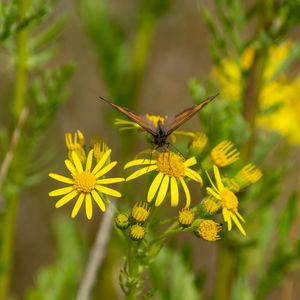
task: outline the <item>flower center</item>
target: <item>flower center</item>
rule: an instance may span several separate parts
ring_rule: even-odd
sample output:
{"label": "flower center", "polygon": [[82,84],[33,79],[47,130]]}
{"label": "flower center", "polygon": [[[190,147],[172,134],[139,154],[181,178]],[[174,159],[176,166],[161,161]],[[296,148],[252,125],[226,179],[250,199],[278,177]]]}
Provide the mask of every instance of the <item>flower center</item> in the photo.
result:
{"label": "flower center", "polygon": [[76,175],[75,174],[74,183],[74,188],[80,192],[89,193],[93,190],[94,190],[96,183],[96,179],[94,175],[88,171],[85,171]]}
{"label": "flower center", "polygon": [[238,200],[236,196],[233,192],[226,188],[220,193],[220,194],[222,198],[222,203],[223,207],[224,207],[231,210],[236,210],[238,206]]}
{"label": "flower center", "polygon": [[185,166],[183,162],[183,159],[178,155],[172,152],[163,152],[161,153],[160,153],[157,159],[157,165],[160,172],[165,174],[171,176],[178,178],[184,176],[185,174]]}
{"label": "flower center", "polygon": [[197,232],[199,236],[203,238],[204,240],[211,241],[211,242],[220,239],[218,232],[221,231],[222,227],[217,223],[212,220],[203,220],[199,225]]}

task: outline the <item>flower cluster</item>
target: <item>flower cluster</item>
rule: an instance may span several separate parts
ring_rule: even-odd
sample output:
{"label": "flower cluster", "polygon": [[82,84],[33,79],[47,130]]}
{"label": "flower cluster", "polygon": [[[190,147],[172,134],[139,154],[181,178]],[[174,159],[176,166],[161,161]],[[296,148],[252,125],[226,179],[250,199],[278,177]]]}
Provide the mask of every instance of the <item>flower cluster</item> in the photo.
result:
{"label": "flower cluster", "polygon": [[[276,131],[287,138],[290,143],[300,145],[300,121],[299,117],[300,113],[300,101],[298,91],[300,87],[300,75],[294,78],[290,78],[284,73],[280,72],[283,66],[289,59],[292,54],[292,50],[293,46],[291,42],[286,42],[274,47],[269,48],[268,58],[264,66],[262,82],[261,88],[259,94],[259,109],[260,113],[256,122],[266,129]],[[255,46],[251,45],[243,52],[239,60],[235,60],[228,58],[223,59],[219,65],[215,66],[212,70],[212,77],[214,81],[219,86],[221,94],[225,99],[232,100],[237,100],[241,99],[243,88],[243,74],[247,73],[254,61],[255,54],[257,50]]]}
{"label": "flower cluster", "polygon": [[[49,196],[63,196],[55,203],[57,208],[70,202],[77,196],[71,215],[75,218],[84,202],[87,218],[91,220],[93,212],[93,199],[103,213],[110,196],[119,198],[122,194],[106,185],[126,181],[132,181],[144,176],[149,178],[145,198],[135,203],[129,212],[119,212],[115,218],[115,226],[134,241],[144,240],[149,227],[151,228],[152,212],[169,199],[171,207],[182,207],[178,212],[177,218],[170,232],[189,231],[194,232],[196,236],[208,241],[216,241],[221,238],[220,233],[222,227],[217,220],[219,213],[223,218],[229,231],[236,225],[242,235],[246,236],[246,232],[242,225],[245,221],[239,210],[238,192],[261,178],[262,171],[253,164],[248,164],[233,173],[222,175],[220,171],[235,163],[240,158],[240,153],[231,141],[225,140],[221,141],[212,147],[208,147],[208,138],[203,132],[196,132],[175,131],[174,136],[177,138],[182,137],[186,142],[187,153],[184,155],[179,152],[166,149],[152,151],[148,157],[132,159],[123,166],[127,176],[106,178],[107,173],[113,169],[117,163],[116,161],[110,162],[111,149],[102,141],[98,139],[92,139],[90,143],[90,150],[86,149],[85,138],[79,130],[73,136],[70,132],[66,134],[66,144],[69,158],[64,161],[71,177],[67,177],[50,172],[49,176],[69,186],[51,191]],[[139,129],[141,128],[131,121],[118,119],[116,123],[128,129]],[[153,116],[147,115],[148,120],[154,124],[164,121],[167,117]],[[195,189],[207,195],[201,200],[200,196],[192,196],[191,186]]]}

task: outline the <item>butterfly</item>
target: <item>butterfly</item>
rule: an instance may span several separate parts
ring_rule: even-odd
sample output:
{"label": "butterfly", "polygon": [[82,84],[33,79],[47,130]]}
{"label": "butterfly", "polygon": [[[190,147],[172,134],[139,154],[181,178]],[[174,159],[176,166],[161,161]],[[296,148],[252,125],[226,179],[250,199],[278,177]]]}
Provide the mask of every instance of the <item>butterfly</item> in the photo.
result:
{"label": "butterfly", "polygon": [[167,139],[171,133],[172,133],[183,124],[196,114],[200,110],[206,105],[212,101],[218,94],[207,98],[198,104],[186,109],[179,113],[174,116],[166,118],[164,122],[158,121],[157,126],[146,117],[147,116],[137,114],[124,107],[118,105],[102,97],[98,97],[103,100],[125,115],[131,120],[136,123],[140,126],[146,131],[152,135],[153,139],[153,143],[157,149],[159,148],[163,148],[168,144]]}

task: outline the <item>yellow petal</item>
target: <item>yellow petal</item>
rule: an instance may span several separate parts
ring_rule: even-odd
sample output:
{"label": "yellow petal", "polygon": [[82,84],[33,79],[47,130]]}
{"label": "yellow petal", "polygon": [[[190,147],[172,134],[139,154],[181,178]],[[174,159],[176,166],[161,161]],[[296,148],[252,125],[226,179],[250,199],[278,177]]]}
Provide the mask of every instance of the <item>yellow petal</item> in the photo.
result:
{"label": "yellow petal", "polygon": [[197,161],[195,157],[192,157],[190,158],[185,161],[184,160],[184,164],[187,168],[188,167],[195,165],[197,162]]}
{"label": "yellow petal", "polygon": [[185,206],[186,208],[190,206],[191,200],[191,196],[188,188],[184,180],[181,177],[179,178],[185,193],[186,199],[186,204]]}
{"label": "yellow petal", "polygon": [[155,196],[163,178],[164,174],[159,172],[154,179],[149,189],[147,196],[147,201],[150,202],[152,201]]}
{"label": "yellow petal", "polygon": [[230,212],[231,217],[233,221],[236,225],[242,234],[242,235],[246,236],[246,233],[238,219],[235,215],[234,213]]}
{"label": "yellow petal", "polygon": [[215,186],[208,172],[206,171],[205,171],[208,178],[212,186],[215,191],[218,191],[217,187]]}
{"label": "yellow petal", "polygon": [[58,189],[55,190],[50,192],[49,195],[50,196],[57,196],[64,195],[71,192],[74,189],[73,186],[71,186],[67,187]]}
{"label": "yellow petal", "polygon": [[166,195],[169,185],[169,176],[167,175],[165,175],[162,181],[157,197],[155,202],[155,206],[159,206],[163,201]]}
{"label": "yellow petal", "polygon": [[73,179],[57,174],[53,173],[49,173],[49,176],[54,179],[61,182],[69,184],[73,184],[74,183]]}
{"label": "yellow petal", "polygon": [[173,177],[171,177],[171,206],[174,207],[178,206],[179,198],[179,194],[177,180]]}
{"label": "yellow petal", "polygon": [[78,193],[78,192],[74,190],[74,191],[66,195],[56,202],[55,207],[58,208],[64,205],[73,199]]}
{"label": "yellow petal", "polygon": [[85,199],[85,205],[86,211],[86,215],[89,220],[92,218],[92,201],[91,194],[89,193],[87,193]]}
{"label": "yellow petal", "polygon": [[244,218],[240,215],[238,211],[235,212],[235,213],[241,221],[245,223],[246,222]]}
{"label": "yellow petal", "polygon": [[155,165],[153,166],[148,166],[140,169],[136,171],[126,178],[126,182],[127,181],[134,179],[143,175],[156,169],[157,169],[157,166]]}
{"label": "yellow petal", "polygon": [[133,166],[142,165],[155,164],[156,162],[156,160],[144,159],[136,159],[138,160],[133,160],[127,163],[124,167],[124,169],[126,169]]}
{"label": "yellow petal", "polygon": [[208,193],[212,194],[211,195],[217,199],[221,200],[222,199],[220,195],[215,192],[212,188],[208,187],[206,189]]}
{"label": "yellow petal", "polygon": [[80,193],[80,194],[76,202],[72,211],[71,217],[74,218],[76,217],[83,203],[85,196],[85,194],[84,193]]}
{"label": "yellow petal", "polygon": [[95,175],[96,178],[98,178],[109,172],[117,163],[117,161],[113,161],[115,162],[112,162],[107,165],[101,170],[97,173]]}
{"label": "yellow petal", "polygon": [[97,184],[109,184],[121,182],[125,181],[125,179],[123,178],[103,178],[105,179],[101,179],[97,180]]}
{"label": "yellow petal", "polygon": [[99,185],[96,185],[96,189],[102,193],[115,197],[121,197],[121,193],[113,189]]}
{"label": "yellow petal", "polygon": [[93,190],[92,193],[92,195],[95,201],[99,207],[103,212],[106,210],[105,204],[104,202],[96,191]]}
{"label": "yellow petal", "polygon": [[93,155],[93,150],[90,150],[88,155],[86,163],[86,167],[85,169],[86,171],[90,171],[92,165]]}
{"label": "yellow petal", "polygon": [[74,151],[72,151],[72,157],[75,167],[78,172],[78,173],[82,173],[83,171],[82,163],[81,162],[76,152]]}
{"label": "yellow petal", "polygon": [[199,184],[203,185],[203,181],[200,175],[195,171],[191,169],[187,168],[186,171],[186,176],[187,176],[195,181],[201,183]]}
{"label": "yellow petal", "polygon": [[92,172],[92,174],[96,174],[103,166],[109,157],[111,153],[111,149],[110,149],[106,151],[95,167]]}
{"label": "yellow petal", "polygon": [[66,166],[72,175],[75,175],[77,172],[74,165],[73,164],[70,160],[66,160],[64,161]]}
{"label": "yellow petal", "polygon": [[215,179],[216,179],[217,186],[219,191],[220,191],[224,190],[224,186],[221,179],[220,173],[218,167],[214,165],[213,167]]}

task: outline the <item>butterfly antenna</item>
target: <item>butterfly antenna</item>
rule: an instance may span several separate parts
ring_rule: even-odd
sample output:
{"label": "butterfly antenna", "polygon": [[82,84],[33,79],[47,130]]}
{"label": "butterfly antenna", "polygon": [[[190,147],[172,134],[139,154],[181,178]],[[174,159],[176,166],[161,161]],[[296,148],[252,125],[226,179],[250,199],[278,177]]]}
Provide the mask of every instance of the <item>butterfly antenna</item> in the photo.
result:
{"label": "butterfly antenna", "polygon": [[167,148],[171,147],[185,159],[187,158],[182,154],[180,150],[172,144],[170,143],[168,143],[167,146]]}
{"label": "butterfly antenna", "polygon": [[108,103],[111,103],[111,101],[104,98],[105,97],[99,96],[100,99]]}

